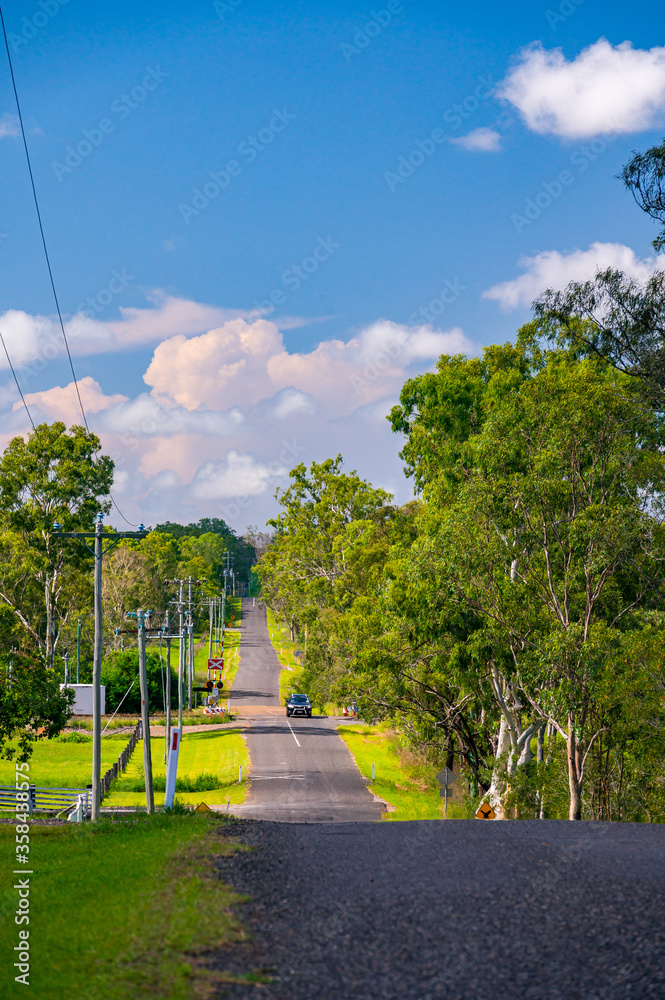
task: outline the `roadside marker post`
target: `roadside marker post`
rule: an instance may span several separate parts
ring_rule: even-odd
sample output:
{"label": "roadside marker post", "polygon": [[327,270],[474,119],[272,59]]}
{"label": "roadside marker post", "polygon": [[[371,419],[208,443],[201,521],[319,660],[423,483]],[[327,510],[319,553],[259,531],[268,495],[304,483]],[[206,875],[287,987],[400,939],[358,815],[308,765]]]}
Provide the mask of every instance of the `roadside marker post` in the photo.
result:
{"label": "roadside marker post", "polygon": [[444,767],[442,771],[436,776],[440,786],[440,797],[444,798],[444,819],[447,819],[447,802],[449,797],[452,797],[453,790],[450,786],[457,780],[457,776],[448,767]]}
{"label": "roadside marker post", "polygon": [[165,809],[173,808],[175,795],[177,772],[178,760],[182,731],[180,727],[176,727],[171,730],[171,742],[168,757],[165,797]]}
{"label": "roadside marker post", "polygon": [[372,782],[375,782],[375,763],[372,763]]}

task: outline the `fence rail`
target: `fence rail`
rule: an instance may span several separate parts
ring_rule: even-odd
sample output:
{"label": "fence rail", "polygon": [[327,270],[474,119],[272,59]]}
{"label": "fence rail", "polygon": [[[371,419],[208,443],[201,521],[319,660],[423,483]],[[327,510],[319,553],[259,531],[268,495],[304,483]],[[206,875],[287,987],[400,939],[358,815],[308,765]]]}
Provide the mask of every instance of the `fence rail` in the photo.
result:
{"label": "fence rail", "polygon": [[[35,812],[60,812],[68,808],[74,809],[81,805],[81,797],[83,797],[82,809],[85,815],[89,815],[91,807],[92,785],[85,789],[40,787],[31,784],[27,792],[27,812],[31,815]],[[100,780],[100,800],[109,792],[112,781],[125,771],[138,741],[143,737],[140,721],[135,727],[127,744],[118,757],[118,761],[111,766]],[[15,786],[0,786],[0,810],[17,810],[17,806],[26,804],[25,792],[19,792]],[[21,800],[16,796],[21,793]]]}
{"label": "fence rail", "polygon": [[124,773],[138,741],[142,738],[142,726],[140,721],[138,721],[126,746],[118,758],[117,762],[112,765],[100,780],[100,800],[103,800],[105,796],[109,792],[112,781],[116,779],[121,773]]}
{"label": "fence rail", "polygon": [[31,785],[27,791],[27,803],[25,798],[18,799],[18,794],[24,796],[26,792],[19,792],[15,786],[0,786],[0,809],[10,809],[15,812],[18,806],[27,804],[26,811],[30,814],[37,812],[58,812],[77,804],[79,796],[90,796],[91,789],[54,788]]}

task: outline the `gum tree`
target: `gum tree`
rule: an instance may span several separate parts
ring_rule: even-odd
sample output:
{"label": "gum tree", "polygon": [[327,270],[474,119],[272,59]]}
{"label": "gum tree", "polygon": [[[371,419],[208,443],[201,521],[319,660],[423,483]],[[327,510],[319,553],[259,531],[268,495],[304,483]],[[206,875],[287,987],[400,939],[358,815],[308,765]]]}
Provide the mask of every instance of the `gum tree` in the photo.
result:
{"label": "gum tree", "polygon": [[[68,431],[62,422],[40,425],[26,438],[14,437],[0,459],[0,521],[3,531],[0,543],[10,561],[4,563],[0,576],[0,598],[13,612],[29,636],[43,653],[48,667],[53,667],[60,627],[67,617],[70,607],[80,606],[80,592],[88,583],[76,573],[89,564],[83,549],[52,539],[51,534],[54,523],[59,522],[65,530],[92,530],[97,513],[110,510],[109,496],[113,475],[113,461],[99,454],[100,440],[82,427],[74,426]],[[41,591],[41,608],[36,599],[35,587]]]}

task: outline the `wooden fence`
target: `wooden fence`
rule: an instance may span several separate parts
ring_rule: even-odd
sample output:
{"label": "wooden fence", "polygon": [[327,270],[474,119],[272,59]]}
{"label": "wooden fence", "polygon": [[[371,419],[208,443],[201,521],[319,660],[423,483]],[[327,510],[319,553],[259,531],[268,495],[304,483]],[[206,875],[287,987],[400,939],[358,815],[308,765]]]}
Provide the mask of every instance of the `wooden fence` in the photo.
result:
{"label": "wooden fence", "polygon": [[126,746],[118,758],[118,761],[109,768],[100,781],[100,802],[104,799],[105,795],[109,792],[112,782],[122,773],[124,773],[138,741],[142,739],[142,731],[141,722],[138,721]]}
{"label": "wooden fence", "polygon": [[[39,787],[29,785],[26,811],[30,814],[36,812],[60,812],[69,807],[76,807],[80,795],[87,796],[87,805],[86,814],[90,813],[91,793],[92,785],[85,789]],[[113,780],[125,771],[138,741],[142,739],[141,723],[138,722],[127,744],[112,767],[108,769],[100,781],[100,801],[107,795]],[[16,811],[18,803],[16,786],[0,786],[0,810],[9,810]]]}

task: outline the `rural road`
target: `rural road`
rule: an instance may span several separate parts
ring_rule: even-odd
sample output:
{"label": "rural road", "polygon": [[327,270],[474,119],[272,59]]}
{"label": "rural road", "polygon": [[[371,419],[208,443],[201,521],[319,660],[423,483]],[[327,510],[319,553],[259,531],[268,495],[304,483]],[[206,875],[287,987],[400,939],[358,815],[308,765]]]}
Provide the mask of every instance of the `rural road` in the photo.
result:
{"label": "rural road", "polygon": [[254,849],[215,859],[223,882],[251,898],[237,912],[251,937],[245,944],[206,956],[206,966],[238,975],[266,968],[274,981],[263,986],[224,984],[214,996],[274,1000],[601,1000],[661,1000],[665,995],[665,826],[652,825],[531,821],[494,823],[471,820],[308,825],[242,821],[222,825],[220,834],[239,839]]}
{"label": "rural road", "polygon": [[243,602],[242,659],[232,697],[234,711],[251,719],[247,740],[253,767],[249,801],[235,810],[239,818],[219,824],[220,837],[243,841],[251,850],[215,858],[221,879],[249,899],[236,910],[249,936],[243,944],[206,954],[204,964],[230,978],[256,973],[269,976],[269,983],[223,982],[213,995],[223,999],[262,997],[269,1000],[646,1000],[665,998],[665,825],[527,821],[496,823],[476,821],[374,822],[380,813],[330,719],[287,720],[278,698],[279,665],[268,639],[264,611]]}
{"label": "rural road", "polygon": [[265,610],[247,599],[242,601],[241,639],[241,662],[231,693],[231,709],[234,714],[248,717],[251,725],[246,732],[246,741],[252,767],[248,800],[244,805],[231,807],[235,815],[249,818],[299,822],[324,822],[369,821],[379,819],[384,806],[373,798],[361,776],[348,749],[336,732],[337,720],[320,717],[287,719],[279,698],[279,675],[281,667],[268,635]]}

